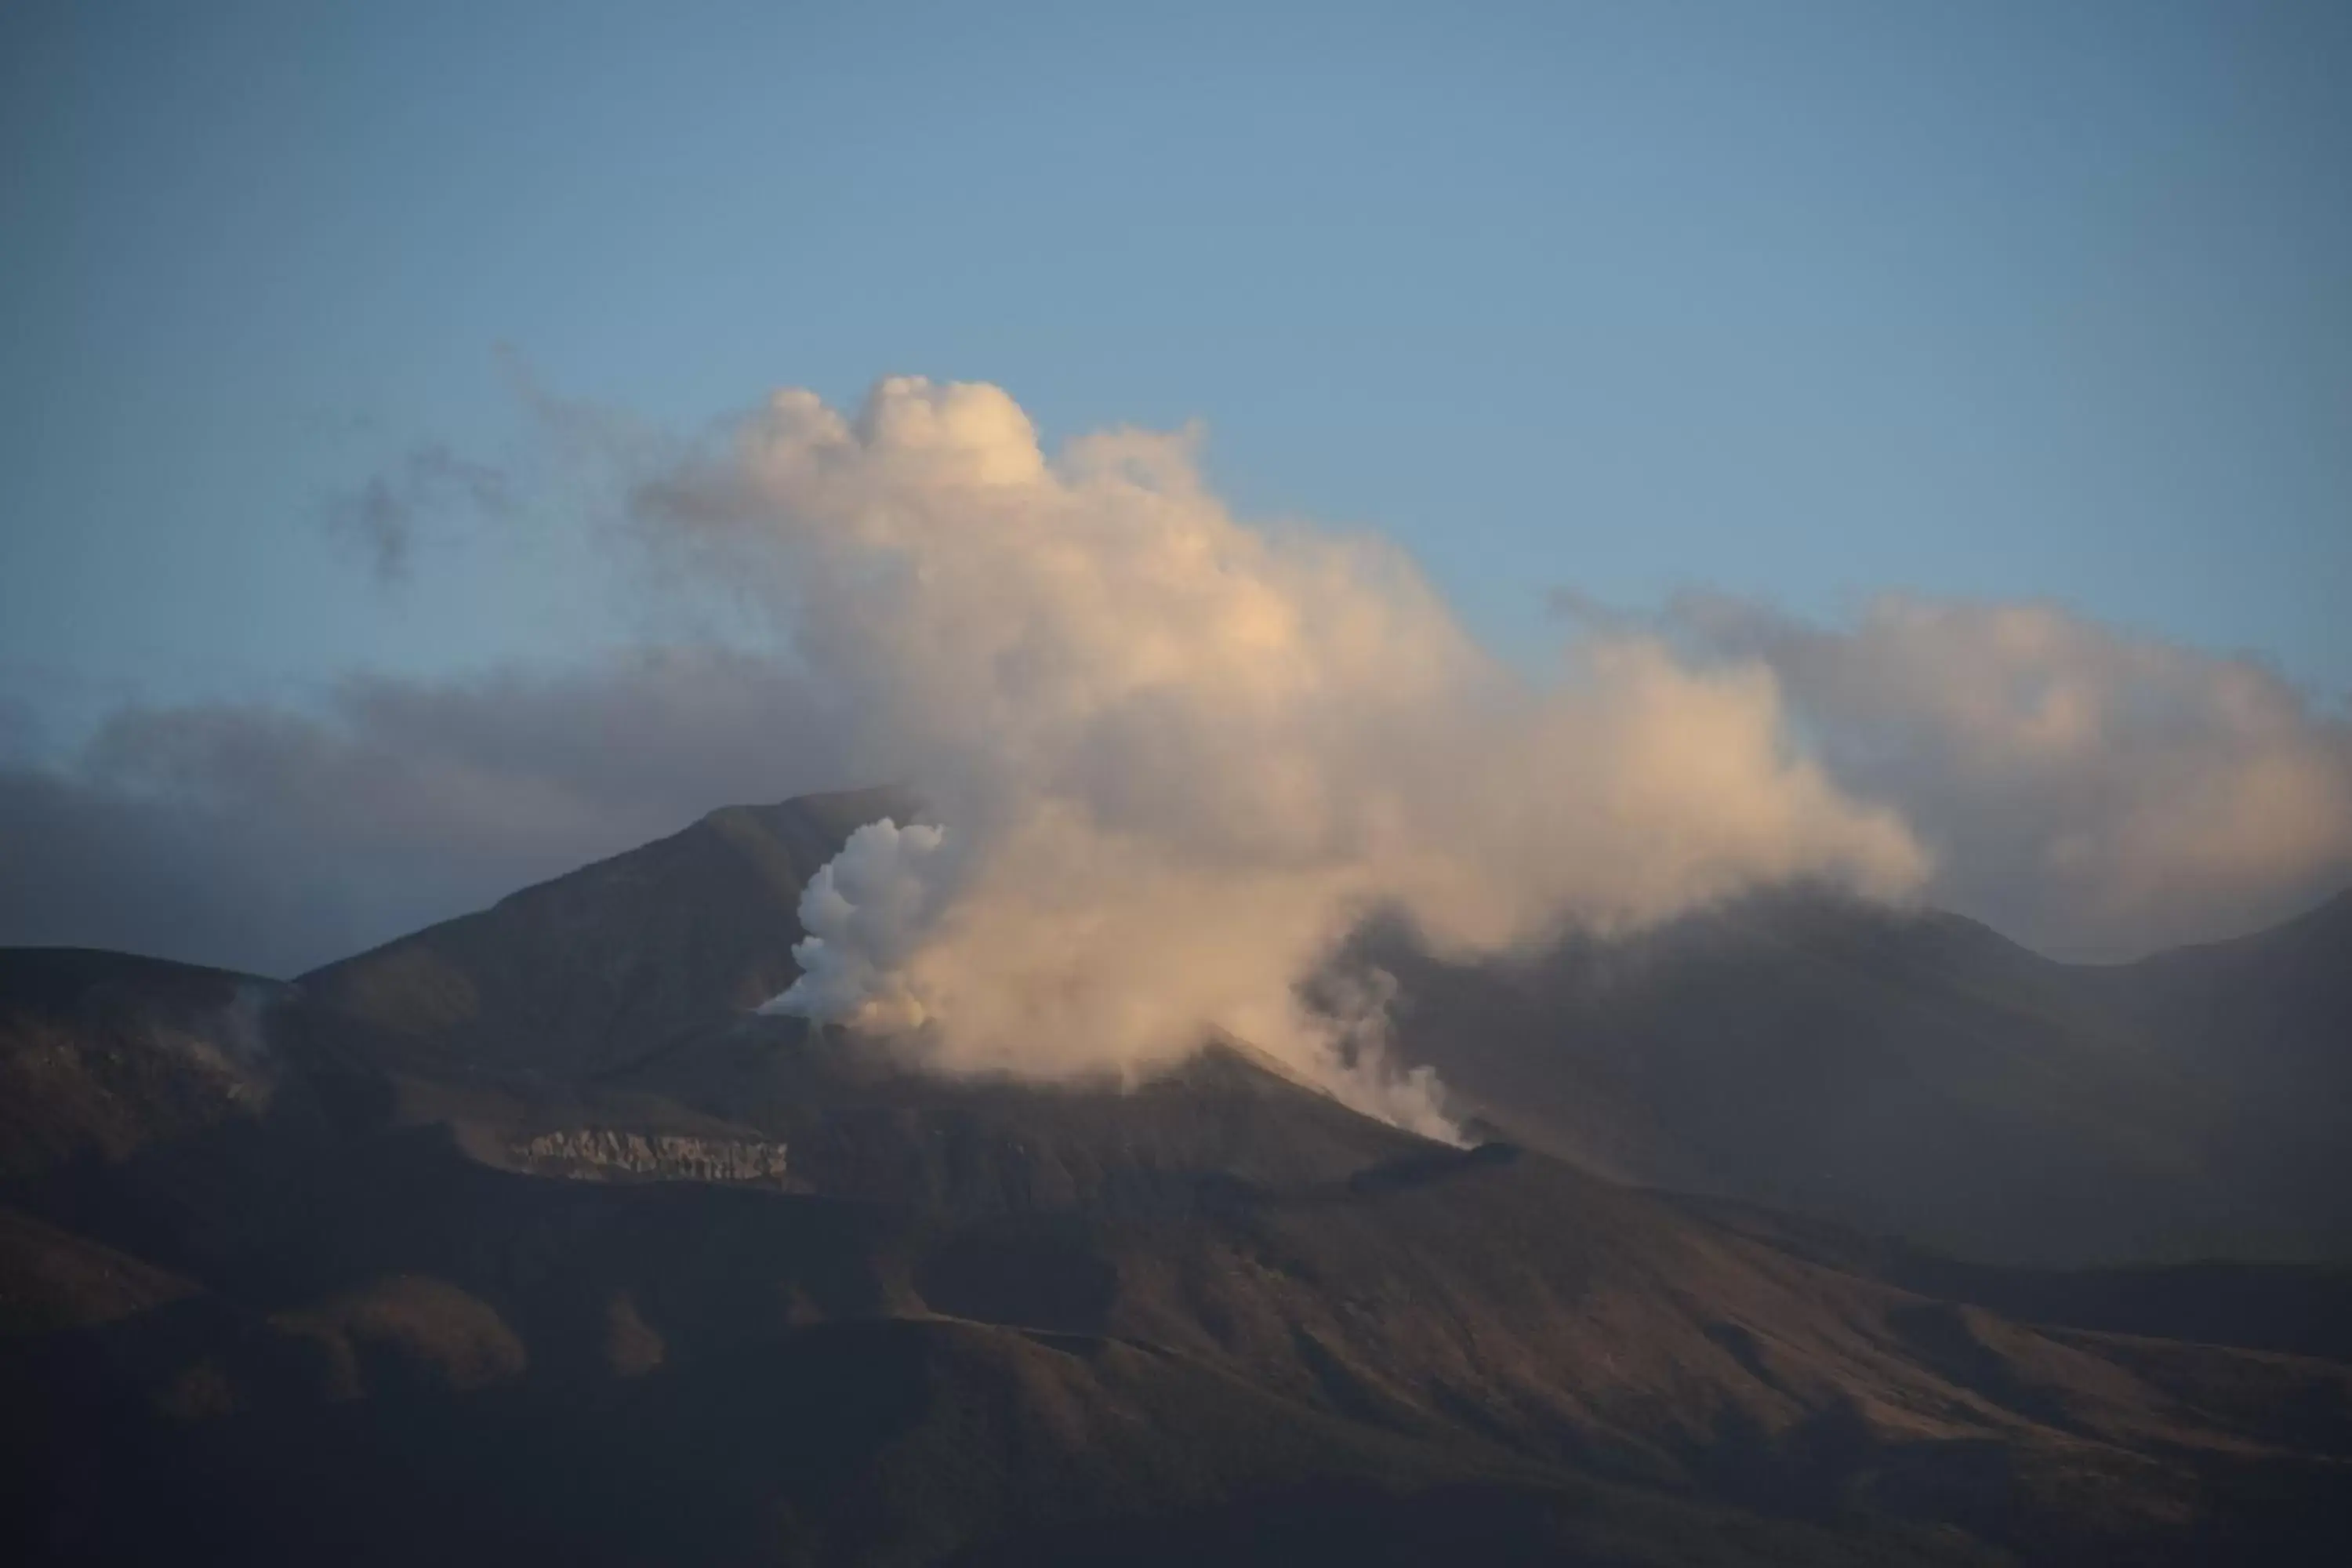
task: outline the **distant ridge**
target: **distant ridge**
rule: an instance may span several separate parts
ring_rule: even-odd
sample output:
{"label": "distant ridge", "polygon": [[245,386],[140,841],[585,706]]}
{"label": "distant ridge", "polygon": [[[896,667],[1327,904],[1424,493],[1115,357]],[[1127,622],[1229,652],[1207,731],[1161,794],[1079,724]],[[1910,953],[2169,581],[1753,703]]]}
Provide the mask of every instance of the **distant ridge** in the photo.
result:
{"label": "distant ridge", "polygon": [[1538,956],[1466,966],[1436,961],[1394,927],[1366,933],[1354,956],[1389,968],[1402,984],[1400,1048],[1515,1134],[1626,1179],[1769,1205],[1993,1260],[2080,1264],[2236,1257],[2302,1261],[2352,1257],[2352,892],[2261,933],[2118,965],[2068,964],[2042,957],[1957,915],[1889,910],[1818,889],[1763,891],[1618,942],[1571,936]]}

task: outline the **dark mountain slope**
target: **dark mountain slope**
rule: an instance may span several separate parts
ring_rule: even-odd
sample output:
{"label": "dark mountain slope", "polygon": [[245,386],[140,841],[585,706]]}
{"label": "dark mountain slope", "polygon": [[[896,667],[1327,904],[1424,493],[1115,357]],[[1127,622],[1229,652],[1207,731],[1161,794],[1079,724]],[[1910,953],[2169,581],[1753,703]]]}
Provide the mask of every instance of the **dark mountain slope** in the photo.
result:
{"label": "dark mountain slope", "polygon": [[[1228,1047],[1130,1094],[943,1081],[906,1071],[866,1046],[764,1019],[688,1038],[630,1073],[551,1089],[494,1072],[428,1082],[396,1045],[367,1116],[269,1144],[276,1163],[228,1161],[193,1211],[166,1201],[152,1172],[191,1173],[222,1153],[216,1125],[159,1131],[119,1153],[10,1186],[6,1295],[23,1329],[0,1346],[15,1537],[29,1557],[192,1555],[245,1562],[571,1556],[607,1562],[1177,1561],[1208,1549],[1247,1562],[1384,1561],[1463,1541],[1494,1562],[1967,1562],[2009,1547],[2053,1563],[2137,1551],[2160,1562],[2194,1527],[2242,1560],[2294,1561],[2294,1513],[2340,1494],[2352,1373],[2319,1363],[2042,1333],[1834,1268],[1532,1153],[1438,1147],[1357,1117]],[[670,1181],[657,1165],[560,1180],[517,1169],[516,1135],[560,1124],[788,1142],[789,1181]],[[297,1003],[271,1016],[268,1049],[303,1082],[311,1020]]]}
{"label": "dark mountain slope", "polygon": [[[869,795],[712,816],[692,830],[284,987],[108,955],[32,953],[0,959],[0,1050],[17,1157],[0,1173],[0,1530],[24,1560],[790,1562],[1402,1562],[1437,1554],[1525,1563],[2323,1562],[2351,1524],[2352,1374],[2342,1363],[2096,1332],[2136,1325],[2058,1310],[2037,1328],[1984,1309],[2011,1275],[1981,1268],[1942,1289],[1911,1254],[1800,1221],[1631,1189],[1530,1150],[1441,1147],[1355,1115],[1230,1041],[1134,1089],[946,1079],[915,1071],[873,1043],[742,1011],[788,981],[798,888],[856,824],[899,805]],[[2105,1165],[2147,1182],[2215,1147],[2204,1112],[2175,1093],[2204,1070],[2175,1055],[2143,1071],[2108,1003],[1978,927],[1827,908],[1584,953],[1580,995],[1639,1019],[1671,1003],[1661,1049],[1580,1058],[1594,1089],[1728,1136],[1747,1093],[1771,1117],[1770,1082],[1677,1081],[1728,1025],[1772,1017],[1809,1073],[1988,1131],[2094,1124]],[[1811,1021],[1893,1017],[1908,1032],[1813,1040]],[[1627,1152],[1667,1147],[1659,1115]]]}
{"label": "dark mountain slope", "polygon": [[797,977],[789,949],[801,935],[795,909],[802,888],[856,826],[886,816],[915,816],[914,803],[897,792],[875,790],[803,797],[779,805],[717,810],[680,833],[509,896],[489,910],[450,921],[300,977],[301,987],[319,1005],[354,1017],[453,1062],[570,1073],[611,1067],[766,1000]]}
{"label": "dark mountain slope", "polygon": [[2055,1269],[1990,1265],[1954,1258],[1893,1237],[1868,1236],[1836,1225],[1733,1201],[1685,1194],[1673,1201],[1711,1222],[1806,1260],[1927,1296],[1979,1306],[2023,1322],[2296,1354],[2352,1363],[2352,1264],[2255,1264],[2210,1261]]}
{"label": "dark mountain slope", "polygon": [[2352,1237],[2352,889],[2297,919],[2235,941],[2184,949],[2087,976],[2137,1030],[2189,1072],[2226,1085],[2251,1133],[2232,1151],[2248,1170],[2260,1199],[2282,1214],[2318,1207],[2314,1226],[2333,1238]]}
{"label": "dark mountain slope", "polygon": [[[151,1431],[58,1533],[76,1554],[99,1560],[388,1563],[538,1561],[824,1563],[1200,1562],[1204,1549],[1236,1563],[1406,1563],[1450,1547],[1481,1562],[1647,1564],[1962,1563],[1993,1560],[1966,1538],[1877,1521],[1839,1531],[1418,1445],[1286,1402],[1146,1347],[1047,1336],[946,1320],[913,1319],[803,1328],[719,1363],[667,1369],[582,1392],[517,1381],[460,1395],[429,1388],[215,1415]],[[98,1500],[123,1479],[137,1483],[140,1510],[109,1510]]]}
{"label": "dark mountain slope", "polygon": [[230,973],[85,949],[0,950],[0,1173],[22,1178],[86,1157],[121,1159],[154,1142],[176,1140],[226,1121],[266,1115],[281,1087],[283,1063],[268,1049],[266,1017],[290,995],[283,984]]}
{"label": "dark mountain slope", "polygon": [[1110,1081],[1045,1089],[1004,1079],[946,1079],[894,1063],[870,1042],[785,1018],[744,1018],[673,1054],[600,1082],[600,1090],[639,1090],[736,1121],[792,1146],[795,1176],[824,1192],[962,1213],[1070,1207],[1139,1213],[1215,1201],[1217,1194],[1335,1183],[1372,1165],[1431,1148],[1424,1141],[1349,1110],[1322,1092],[1294,1081],[1259,1054],[1235,1043],[1215,1044],[1129,1091]]}
{"label": "dark mountain slope", "polygon": [[1823,893],[1789,891],[1755,897],[1617,942],[1573,936],[1537,958],[1467,966],[1433,960],[1394,928],[1367,934],[1359,953],[1395,973],[1402,984],[1402,1050],[1519,1134],[1630,1180],[1733,1196],[1991,1259],[2072,1262],[2210,1256],[2308,1258],[2352,1248],[2344,1154],[2352,1117],[2336,1089],[2352,1021],[2341,975],[2352,972],[2352,931],[2342,918],[2314,919],[2233,945],[2117,970],[2056,964],[1951,915],[1892,911]]}
{"label": "dark mountain slope", "polygon": [[2171,951],[2103,972],[2118,1001],[2142,1022],[2186,1051],[2227,1056],[2235,1070],[2275,1075],[2307,1091],[2317,1079],[2340,1095],[2352,1086],[2352,889],[2347,889],[2305,914],[2278,926],[2234,940]]}

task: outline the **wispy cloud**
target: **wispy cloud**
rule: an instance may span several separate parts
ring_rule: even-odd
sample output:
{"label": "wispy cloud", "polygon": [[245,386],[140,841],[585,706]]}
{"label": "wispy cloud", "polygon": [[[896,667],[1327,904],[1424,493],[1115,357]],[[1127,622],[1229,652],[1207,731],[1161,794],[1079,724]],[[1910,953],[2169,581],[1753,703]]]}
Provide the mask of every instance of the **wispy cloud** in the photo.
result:
{"label": "wispy cloud", "polygon": [[419,543],[436,524],[511,515],[516,504],[509,476],[499,468],[457,454],[436,442],[413,448],[390,468],[373,475],[354,490],[333,498],[324,510],[329,531],[362,550],[378,581],[388,585],[408,580]]}
{"label": "wispy cloud", "polygon": [[627,652],[558,675],[511,672],[445,684],[365,679],[344,683],[319,713],[235,705],[123,710],[62,765],[0,765],[0,943],[68,943],[121,948],[284,976],[676,829],[714,805],[841,785],[825,705],[772,659],[700,647]]}

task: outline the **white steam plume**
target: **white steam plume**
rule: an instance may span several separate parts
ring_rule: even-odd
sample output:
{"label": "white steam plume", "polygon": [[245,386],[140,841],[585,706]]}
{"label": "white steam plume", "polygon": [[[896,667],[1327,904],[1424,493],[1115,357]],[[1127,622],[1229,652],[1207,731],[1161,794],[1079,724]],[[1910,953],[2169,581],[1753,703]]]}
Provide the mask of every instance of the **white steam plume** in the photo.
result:
{"label": "white steam plume", "polygon": [[803,390],[780,392],[739,427],[729,451],[669,470],[640,491],[639,513],[772,606],[814,679],[845,699],[855,768],[919,787],[950,833],[916,853],[900,829],[882,919],[865,919],[848,860],[883,839],[855,843],[812,913],[812,972],[789,1005],[827,1016],[928,1020],[919,1047],[946,1069],[1129,1073],[1193,1047],[1213,1027],[1255,1042],[1355,1102],[1409,1125],[1444,1128],[1428,1084],[1395,1079],[1367,1027],[1339,1025],[1299,1002],[1294,985],[1370,908],[1400,903],[1443,946],[1482,949],[1535,938],[1562,918],[1612,925],[1654,919],[1755,882],[1810,874],[1890,896],[1916,887],[1927,859],[1893,813],[1856,804],[1785,743],[1779,687],[1762,664],[1692,670],[1651,637],[1589,643],[1549,682],[1532,682],[1477,647],[1406,558],[1377,539],[1243,525],[1201,483],[1190,436],[1117,431],[1075,439],[1049,461],[1023,410],[996,387],[899,378],[880,383],[853,421]]}
{"label": "white steam plume", "polygon": [[881,1032],[910,1030],[927,1021],[928,1009],[902,973],[925,928],[935,891],[925,879],[926,862],[938,852],[945,837],[940,827],[916,825],[902,828],[888,817],[856,829],[841,851],[808,881],[797,908],[805,937],[792,949],[803,973],[786,991],[761,1005],[759,1012],[788,1014]]}

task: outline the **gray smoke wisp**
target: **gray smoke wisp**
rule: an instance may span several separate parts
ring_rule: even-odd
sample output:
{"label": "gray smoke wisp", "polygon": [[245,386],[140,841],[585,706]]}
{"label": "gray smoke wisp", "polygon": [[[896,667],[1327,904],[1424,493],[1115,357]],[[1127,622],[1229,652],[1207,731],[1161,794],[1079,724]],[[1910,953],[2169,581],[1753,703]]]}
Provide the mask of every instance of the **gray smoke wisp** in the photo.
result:
{"label": "gray smoke wisp", "polygon": [[1655,637],[1592,639],[1548,680],[1533,680],[1479,647],[1406,556],[1376,538],[1237,520],[1202,479],[1192,433],[1106,432],[1076,438],[1049,458],[1023,410],[997,387],[885,380],[851,417],[804,391],[778,392],[719,448],[662,471],[639,489],[635,513],[654,538],[765,607],[808,677],[847,713],[844,768],[919,788],[945,834],[881,824],[859,834],[809,893],[803,979],[772,1005],[879,1031],[920,1026],[911,1047],[943,1070],[1135,1075],[1223,1031],[1254,1043],[1349,1101],[1409,1126],[1446,1131],[1433,1084],[1395,1071],[1369,1017],[1336,1017],[1302,1001],[1297,987],[1372,908],[1400,906],[1442,947],[1475,952],[1538,939],[1567,920],[1612,928],[1656,919],[1759,882],[1811,875],[1888,897],[1916,889],[1928,861],[1893,812],[1856,803],[1786,742],[1777,681],[1760,664],[1692,669]]}

